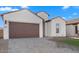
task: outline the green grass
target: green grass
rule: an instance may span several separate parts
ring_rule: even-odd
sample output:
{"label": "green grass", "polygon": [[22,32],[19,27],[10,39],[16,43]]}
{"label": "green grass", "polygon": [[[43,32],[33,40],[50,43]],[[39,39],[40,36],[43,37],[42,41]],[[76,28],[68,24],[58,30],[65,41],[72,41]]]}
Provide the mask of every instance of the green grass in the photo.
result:
{"label": "green grass", "polygon": [[63,40],[63,42],[71,45],[78,46],[79,46],[79,40],[77,39],[74,39],[70,40]]}

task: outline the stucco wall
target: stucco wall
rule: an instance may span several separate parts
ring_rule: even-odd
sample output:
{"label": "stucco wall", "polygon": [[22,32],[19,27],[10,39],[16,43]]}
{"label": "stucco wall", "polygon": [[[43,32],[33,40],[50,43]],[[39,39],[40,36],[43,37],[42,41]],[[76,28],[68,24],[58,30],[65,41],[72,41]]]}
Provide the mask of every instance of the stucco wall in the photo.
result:
{"label": "stucco wall", "polygon": [[51,34],[51,24],[52,23],[49,22],[45,23],[45,36],[49,36],[50,38]]}
{"label": "stucco wall", "polygon": [[[5,25],[4,23],[3,34],[3,39],[9,39],[9,22],[7,21]],[[4,21],[5,23],[5,20]]]}
{"label": "stucco wall", "polygon": [[[56,19],[51,19],[53,20],[49,22],[48,25],[49,30],[46,32],[48,32],[48,36],[49,34],[52,38],[53,36],[56,37],[62,36],[60,37],[66,36],[66,25],[65,21],[60,18],[54,18]],[[56,24],[57,22],[60,26],[59,25],[60,29],[59,33],[56,33]],[[50,25],[49,26],[49,24],[50,24]],[[49,29],[49,27],[50,27],[50,28]]]}
{"label": "stucco wall", "polygon": [[[42,19],[38,17],[32,13],[28,10],[22,10],[17,12],[6,14],[4,16],[4,20],[6,20],[10,22],[19,22],[30,23],[34,23],[39,24],[39,37],[43,37],[43,24]],[[5,24],[6,27],[4,29],[4,38],[8,38],[9,34],[9,30],[8,32],[9,28],[9,24],[7,22],[7,27]]]}
{"label": "stucco wall", "polygon": [[78,28],[78,34],[79,32],[79,24],[77,24]]}
{"label": "stucco wall", "polygon": [[48,14],[44,12],[41,12],[37,13],[37,15],[44,19],[44,21],[48,20]]}

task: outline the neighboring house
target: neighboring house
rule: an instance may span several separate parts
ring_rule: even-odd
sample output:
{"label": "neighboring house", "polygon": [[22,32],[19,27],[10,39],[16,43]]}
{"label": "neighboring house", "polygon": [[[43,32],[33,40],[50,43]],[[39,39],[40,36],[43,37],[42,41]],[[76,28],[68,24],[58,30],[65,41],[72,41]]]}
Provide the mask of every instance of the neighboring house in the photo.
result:
{"label": "neighboring house", "polygon": [[50,16],[45,12],[40,12],[36,13],[36,14],[27,9],[23,9],[21,10],[15,11],[6,13],[1,15],[5,24],[4,23],[3,35],[4,33],[3,38],[4,39],[14,38],[18,38],[33,37],[41,37],[39,38],[43,37],[47,37],[45,36],[52,37],[61,37],[66,36],[66,23],[61,17],[57,17],[50,20],[48,20],[48,16]]}
{"label": "neighboring house", "polygon": [[78,19],[74,19],[66,22],[66,32],[67,36],[79,36],[79,17]]}

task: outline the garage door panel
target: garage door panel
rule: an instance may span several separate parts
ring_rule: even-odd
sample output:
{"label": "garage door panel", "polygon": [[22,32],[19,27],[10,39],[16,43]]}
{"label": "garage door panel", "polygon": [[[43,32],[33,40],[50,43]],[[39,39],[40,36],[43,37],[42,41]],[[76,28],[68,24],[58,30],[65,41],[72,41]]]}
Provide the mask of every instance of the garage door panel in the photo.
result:
{"label": "garage door panel", "polygon": [[23,37],[21,38],[26,37],[39,37],[39,24],[26,23],[21,23],[15,22],[11,22],[9,23],[9,27],[10,31],[9,29],[10,33],[9,31],[10,37],[11,38],[18,38]]}

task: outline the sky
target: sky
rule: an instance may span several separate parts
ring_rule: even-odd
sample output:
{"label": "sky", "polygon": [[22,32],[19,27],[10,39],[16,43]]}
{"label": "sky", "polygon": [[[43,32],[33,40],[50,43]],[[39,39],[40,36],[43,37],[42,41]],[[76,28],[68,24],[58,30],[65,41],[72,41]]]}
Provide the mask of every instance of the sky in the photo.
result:
{"label": "sky", "polygon": [[[48,16],[49,19],[59,16],[60,16],[64,19],[67,20],[76,19],[74,18],[79,18],[79,6],[0,6],[0,14],[1,14],[13,11],[19,10],[23,8],[26,8],[30,10],[35,13],[43,11],[49,14],[49,18]],[[1,17],[0,18],[0,27],[3,27],[3,23],[4,24]]]}

